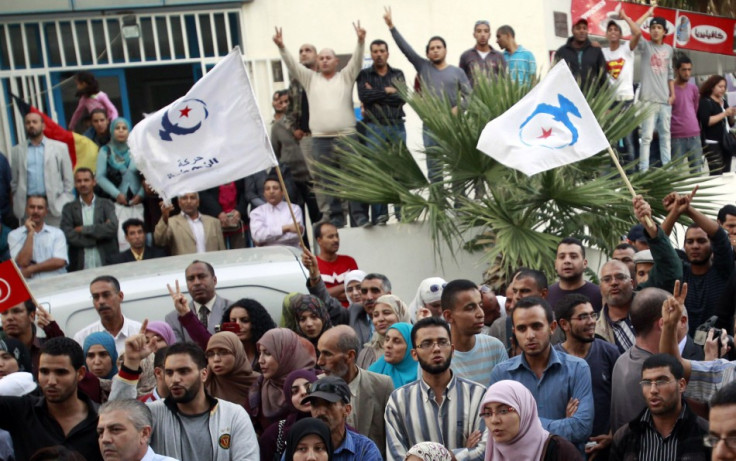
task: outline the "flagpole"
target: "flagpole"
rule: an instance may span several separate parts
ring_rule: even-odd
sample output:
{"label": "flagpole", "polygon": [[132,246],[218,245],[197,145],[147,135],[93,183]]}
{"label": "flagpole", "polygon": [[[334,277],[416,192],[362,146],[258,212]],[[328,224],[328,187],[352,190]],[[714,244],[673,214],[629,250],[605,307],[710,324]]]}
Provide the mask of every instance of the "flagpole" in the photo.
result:
{"label": "flagpole", "polygon": [[[284,193],[284,197],[287,202],[289,209],[294,225],[297,230],[300,230],[300,226],[296,218],[295,214],[293,210],[291,201],[281,173],[278,163],[275,167],[277,174],[282,190]],[[301,231],[297,232],[299,239],[300,245],[303,249],[307,248],[303,240]]]}
{"label": "flagpole", "polygon": [[25,287],[27,292],[29,293],[31,301],[33,302],[34,306],[38,307],[38,303],[29,287],[25,278],[13,258],[11,258],[12,263],[20,279],[23,283]]}
{"label": "flagpole", "polygon": [[[615,165],[626,185],[632,195],[632,199],[636,197],[636,193],[626,174],[619,161],[617,156],[610,145],[608,147],[608,151]],[[647,215],[645,217],[648,226],[653,227],[654,225],[649,216]]]}

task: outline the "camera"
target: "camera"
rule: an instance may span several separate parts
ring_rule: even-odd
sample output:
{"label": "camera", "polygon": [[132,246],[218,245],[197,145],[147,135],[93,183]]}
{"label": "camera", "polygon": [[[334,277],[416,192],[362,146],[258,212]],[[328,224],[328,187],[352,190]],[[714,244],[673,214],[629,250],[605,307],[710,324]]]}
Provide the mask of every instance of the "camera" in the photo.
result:
{"label": "camera", "polygon": [[[715,327],[718,320],[718,316],[712,316],[705,322],[698,327],[694,336],[694,343],[704,347],[710,329],[714,330],[713,338],[720,338],[722,334],[722,329]],[[734,351],[734,338],[730,335],[726,335],[727,339],[727,344],[731,351]],[[722,342],[719,340],[717,344],[718,357],[721,357]]]}

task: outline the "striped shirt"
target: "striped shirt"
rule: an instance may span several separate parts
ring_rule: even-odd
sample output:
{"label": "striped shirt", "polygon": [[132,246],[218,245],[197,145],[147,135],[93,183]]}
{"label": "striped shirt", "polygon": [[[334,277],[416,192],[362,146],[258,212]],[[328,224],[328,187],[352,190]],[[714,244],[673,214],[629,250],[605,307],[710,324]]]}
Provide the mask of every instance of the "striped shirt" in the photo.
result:
{"label": "striped shirt", "polygon": [[[483,461],[488,434],[483,420],[479,414],[486,387],[457,376],[454,373],[444,392],[441,404],[437,404],[434,393],[422,378],[395,390],[392,394],[386,407],[385,416],[387,443],[387,461],[403,461],[407,451],[417,443],[428,441],[440,443],[453,452],[458,461],[474,460]],[[475,430],[483,431],[483,435],[478,445],[472,449],[464,448],[468,437]]]}
{"label": "striped shirt", "polygon": [[691,373],[685,393],[685,397],[700,401],[709,401],[715,392],[725,385],[736,380],[736,362],[732,362],[724,359],[718,359],[711,361],[691,361]]}
{"label": "striped shirt", "polygon": [[462,352],[455,350],[453,354],[451,368],[458,376],[478,383],[488,387],[490,381],[491,373],[495,365],[508,359],[508,355],[501,341],[493,337],[481,334],[475,335],[475,346],[470,351]]}
{"label": "striped shirt", "polygon": [[678,431],[678,425],[683,424],[683,419],[685,412],[685,405],[683,407],[673,429],[669,435],[665,438],[658,432],[654,425],[649,408],[645,411],[640,420],[643,424],[644,431],[641,435],[641,444],[639,450],[639,461],[665,461],[670,460],[675,461],[677,457],[678,439],[676,435]]}

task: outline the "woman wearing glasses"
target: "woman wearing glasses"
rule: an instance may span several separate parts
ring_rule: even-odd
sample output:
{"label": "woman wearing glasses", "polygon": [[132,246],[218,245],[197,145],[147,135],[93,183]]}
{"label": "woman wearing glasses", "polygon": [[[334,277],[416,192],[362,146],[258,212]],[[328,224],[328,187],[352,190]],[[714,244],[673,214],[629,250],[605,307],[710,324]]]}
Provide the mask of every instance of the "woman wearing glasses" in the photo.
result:
{"label": "woman wearing glasses", "polygon": [[487,442],[485,460],[502,461],[506,460],[553,461],[558,460],[562,461],[583,460],[582,455],[573,444],[560,436],[552,435],[544,429],[538,416],[536,401],[528,389],[518,382],[507,380],[502,380],[489,387],[484,396],[480,414],[484,419],[489,435]]}
{"label": "woman wearing glasses", "polygon": [[241,341],[235,333],[229,332],[218,332],[210,338],[205,354],[208,362],[208,374],[205,382],[206,390],[210,395],[242,405],[247,409],[247,397],[251,386],[257,379],[260,374],[253,371]]}
{"label": "woman wearing glasses", "polygon": [[306,401],[303,405],[302,401],[310,391],[310,385],[318,379],[313,370],[295,370],[286,377],[283,389],[287,404],[291,412],[283,419],[269,426],[259,439],[261,461],[272,461],[280,459],[286,445],[291,429],[297,421],[310,417],[311,403]]}

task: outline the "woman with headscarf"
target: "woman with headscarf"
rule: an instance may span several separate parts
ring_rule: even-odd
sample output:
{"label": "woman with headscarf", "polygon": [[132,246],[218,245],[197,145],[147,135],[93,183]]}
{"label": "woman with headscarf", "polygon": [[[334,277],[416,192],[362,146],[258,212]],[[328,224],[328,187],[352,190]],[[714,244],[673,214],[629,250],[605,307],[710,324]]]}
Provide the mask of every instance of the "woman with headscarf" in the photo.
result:
{"label": "woman with headscarf", "polygon": [[416,294],[409,306],[409,310],[412,323],[430,316],[442,316],[442,310],[440,301],[444,287],[447,282],[443,279],[439,277],[430,277],[422,281],[419,286]]}
{"label": "woman with headscarf", "polygon": [[262,375],[258,379],[251,387],[249,394],[249,411],[254,421],[255,426],[261,430],[285,417],[290,410],[283,389],[286,378],[292,371],[300,369],[314,369],[316,362],[316,355],[314,347],[308,340],[299,336],[291,330],[283,328],[277,328],[267,331],[257,343],[259,354],[259,363]]}
{"label": "woman with headscarf", "polygon": [[372,320],[375,330],[371,339],[360,352],[356,361],[356,365],[362,369],[366,369],[385,353],[383,347],[386,332],[391,325],[400,322],[409,323],[409,315],[407,307],[404,302],[396,296],[391,294],[379,297],[376,301],[372,315]]}
{"label": "woman with headscarf", "polygon": [[155,353],[158,350],[169,346],[177,342],[175,334],[173,330],[169,324],[163,321],[152,321],[148,322],[145,334],[147,341],[154,339],[156,350],[151,351]]}
{"label": "woman with headscarf", "polygon": [[207,391],[211,395],[246,407],[248,402],[248,393],[252,385],[258,378],[259,374],[253,371],[241,342],[237,335],[231,332],[218,332],[210,338],[205,354],[208,362],[208,373],[205,383]]}
{"label": "woman with headscarf", "polygon": [[107,332],[95,332],[86,337],[84,342],[83,349],[87,370],[99,378],[109,380],[118,373],[117,362],[118,356],[114,338]]}
{"label": "woman with headscarf", "polygon": [[520,383],[508,380],[502,380],[489,387],[484,396],[480,414],[484,419],[489,435],[487,441],[485,460],[502,461],[507,460],[552,461],[583,460],[582,455],[572,443],[561,437],[551,434],[543,428],[538,414],[536,401],[530,391]]}
{"label": "woman with headscarf", "polygon": [[363,271],[359,270],[352,270],[345,274],[344,284],[346,296],[350,304],[360,304],[362,301],[360,288],[360,284],[367,274]]}
{"label": "woman with headscarf", "polygon": [[110,123],[111,141],[99,150],[95,177],[98,185],[115,203],[115,208],[119,223],[118,237],[124,250],[128,248],[121,226],[127,219],[134,218],[143,219],[143,207],[142,202],[144,195],[142,180],[141,176],[131,155],[128,140],[131,124],[126,118],[118,117]]}
{"label": "woman with headscarf", "polygon": [[420,442],[412,447],[406,454],[404,460],[407,461],[451,461],[453,458],[452,453],[440,443],[432,442]]}
{"label": "woman with headscarf", "polygon": [[408,323],[400,322],[394,324],[387,329],[384,345],[384,356],[381,357],[368,368],[369,371],[390,376],[396,389],[417,379],[418,371],[417,362],[411,357],[411,334],[412,326]]}
{"label": "woman with headscarf", "polygon": [[333,457],[333,448],[331,439],[330,428],[322,420],[310,417],[302,419],[295,424],[289,434],[284,459],[287,461],[305,461],[309,460],[320,461],[332,461]]}
{"label": "woman with headscarf", "polygon": [[22,342],[13,338],[7,337],[0,341],[0,396],[22,396],[36,389],[37,385],[33,378],[30,352]]}
{"label": "woman with headscarf", "polygon": [[296,422],[304,418],[310,417],[311,402],[301,403],[309,392],[310,385],[317,380],[316,374],[311,370],[302,370],[292,371],[286,378],[283,389],[287,404],[290,408],[290,413],[283,419],[270,425],[263,433],[259,439],[261,461],[272,461],[280,458],[285,448],[288,435],[291,429]]}
{"label": "woman with headscarf", "polygon": [[316,350],[317,343],[323,332],[332,327],[332,323],[329,314],[323,302],[318,298],[312,295],[299,294],[290,298],[291,308],[294,319],[296,325],[295,329],[296,333],[307,339],[314,345]]}

